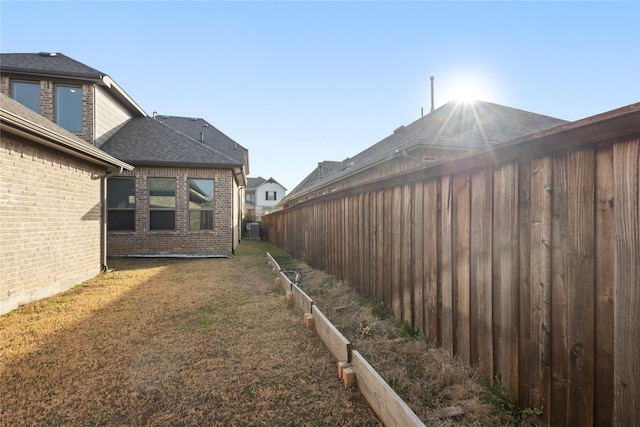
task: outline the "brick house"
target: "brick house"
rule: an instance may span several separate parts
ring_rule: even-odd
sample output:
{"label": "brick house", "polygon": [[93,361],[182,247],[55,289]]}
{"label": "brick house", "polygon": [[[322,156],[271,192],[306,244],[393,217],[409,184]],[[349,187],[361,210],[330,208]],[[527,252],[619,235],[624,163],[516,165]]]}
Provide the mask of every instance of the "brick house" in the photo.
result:
{"label": "brick house", "polygon": [[[28,132],[43,133],[50,139],[63,134],[62,144],[47,143],[47,155],[33,148],[15,148],[16,143],[5,130],[6,123],[3,118],[3,154],[0,172],[3,199],[1,204],[3,261],[0,271],[1,280],[0,309],[52,293],[49,289],[63,290],[106,268],[106,255],[152,255],[227,256],[233,253],[240,239],[243,192],[248,171],[248,151],[203,120],[179,120],[164,122],[157,117],[150,117],[110,76],[59,53],[2,53],[0,57],[0,91],[3,95],[3,117],[22,121],[27,128],[31,122],[39,124]],[[27,276],[15,275],[10,289],[6,279],[27,259],[56,259],[57,269],[73,270],[68,260],[75,260],[76,248],[86,255],[95,253],[81,244],[72,248],[63,244],[70,235],[87,239],[90,234],[79,233],[71,227],[77,219],[59,204],[48,202],[38,219],[47,223],[68,222],[71,228],[59,227],[55,232],[31,234],[29,219],[14,212],[31,212],[21,203],[36,203],[34,198],[28,202],[13,196],[14,192],[34,195],[43,200],[62,194],[62,200],[78,198],[44,184],[51,175],[53,182],[64,182],[70,193],[77,191],[87,192],[86,197],[95,199],[88,220],[81,224],[95,224],[99,232],[92,244],[99,249],[101,257],[89,271],[60,278],[41,273],[48,270],[45,266],[33,274],[43,277],[35,289],[25,289],[24,283],[31,282]],[[27,157],[38,160],[39,164],[60,165],[64,172],[48,168],[46,173],[25,162]],[[34,180],[16,181],[13,176],[31,174],[33,170]],[[48,160],[59,152],[74,158],[73,162],[64,158]],[[4,244],[10,239],[23,250]],[[80,170],[93,179],[89,186]],[[97,170],[93,162],[97,155],[101,162]],[[12,157],[21,152],[19,163]],[[13,259],[16,264],[10,264],[4,259]],[[68,144],[77,147],[69,152]],[[85,166],[88,157],[91,168]],[[83,140],[81,148],[75,146]]]}
{"label": "brick house", "polygon": [[103,205],[106,177],[133,168],[126,163],[116,159],[0,92],[0,260],[0,315],[12,310],[22,304],[58,293],[94,276],[106,267],[105,229]]}

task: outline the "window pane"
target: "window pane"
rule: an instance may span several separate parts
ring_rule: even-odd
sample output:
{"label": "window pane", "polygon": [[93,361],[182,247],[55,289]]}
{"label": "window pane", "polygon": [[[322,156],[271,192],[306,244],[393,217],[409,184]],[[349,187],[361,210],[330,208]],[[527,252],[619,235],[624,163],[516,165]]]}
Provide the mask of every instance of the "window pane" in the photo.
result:
{"label": "window pane", "polygon": [[58,86],[56,88],[56,112],[57,124],[70,131],[77,132],[82,132],[82,87]]}
{"label": "window pane", "polygon": [[150,230],[175,230],[175,211],[169,210],[158,210],[154,211],[150,211]]}
{"label": "window pane", "polygon": [[107,229],[111,231],[133,231],[135,228],[135,210],[109,210],[108,213],[107,225]]}
{"label": "window pane", "polygon": [[13,99],[25,106],[38,113],[40,113],[40,83],[20,82],[13,82]]}
{"label": "window pane", "polygon": [[135,208],[135,180],[132,178],[109,178],[107,181],[107,190],[108,208]]}
{"label": "window pane", "polygon": [[214,180],[210,179],[189,179],[189,209],[202,209],[213,208]]}
{"label": "window pane", "polygon": [[213,210],[193,210],[189,212],[189,230],[213,230]]}
{"label": "window pane", "polygon": [[149,198],[150,208],[155,209],[175,209],[176,205],[176,180],[173,178],[148,178],[149,190]]}

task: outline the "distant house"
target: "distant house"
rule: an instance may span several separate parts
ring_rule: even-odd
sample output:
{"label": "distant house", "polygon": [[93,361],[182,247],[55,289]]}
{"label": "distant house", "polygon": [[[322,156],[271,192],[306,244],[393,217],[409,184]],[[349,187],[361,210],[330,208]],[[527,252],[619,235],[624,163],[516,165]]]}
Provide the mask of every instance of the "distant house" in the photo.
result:
{"label": "distant house", "polygon": [[0,57],[0,82],[2,127],[0,161],[0,255],[0,313],[13,309],[19,304],[64,290],[106,269],[107,255],[226,256],[233,253],[239,241],[248,163],[248,151],[202,119],[163,116],[151,117],[108,75],[59,53],[2,53]]}
{"label": "distant house", "polygon": [[285,197],[286,189],[273,178],[265,179],[261,177],[247,179],[247,186],[245,190],[245,216],[259,222],[262,216],[274,211],[281,200]]}
{"label": "distant house", "polygon": [[320,161],[317,167],[282,200],[281,206],[285,207],[294,205],[314,197],[341,189],[350,188],[408,170],[474,150],[490,149],[493,145],[554,127],[565,123],[567,121],[487,102],[476,101],[472,103],[451,102],[406,126],[400,126],[389,136],[354,156],[341,161]]}

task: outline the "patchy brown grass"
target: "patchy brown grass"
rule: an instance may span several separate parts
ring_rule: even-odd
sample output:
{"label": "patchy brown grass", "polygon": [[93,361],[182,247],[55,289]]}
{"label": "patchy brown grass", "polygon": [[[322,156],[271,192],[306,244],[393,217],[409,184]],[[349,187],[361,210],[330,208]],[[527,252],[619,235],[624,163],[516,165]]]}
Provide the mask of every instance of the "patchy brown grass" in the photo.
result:
{"label": "patchy brown grass", "polygon": [[275,286],[264,253],[274,248],[264,242],[246,241],[240,245],[237,255],[229,259],[111,259],[113,271],[56,296],[26,305],[0,318],[0,425],[91,426],[218,426],[348,426],[375,426],[381,424],[356,389],[345,390],[337,376],[336,362],[315,333],[303,327],[302,314],[285,300],[280,287]]}
{"label": "patchy brown grass", "polygon": [[[326,273],[314,270],[285,254],[278,254],[275,258],[293,281],[298,273],[299,285],[352,344],[354,349],[359,351],[427,426],[535,426],[535,418],[518,413],[515,401],[507,402],[504,395],[496,396],[492,390],[482,385],[477,370],[467,366],[441,349],[434,348],[418,330],[395,320],[392,312],[383,306],[360,296],[344,283]],[[500,405],[506,405],[511,412],[501,409]]]}
{"label": "patchy brown grass", "polygon": [[291,302],[287,303],[280,286],[276,286],[265,256],[268,250],[284,267],[301,273],[301,287],[428,426],[494,426],[517,425],[519,421],[484,401],[490,394],[480,383],[477,373],[442,351],[431,347],[418,332],[393,320],[390,311],[355,294],[349,287],[324,272],[315,271],[264,241],[243,241],[236,256],[229,259],[113,259],[110,264],[114,271],[78,286],[68,292],[27,305],[0,318],[0,425],[95,426],[261,426],[379,426],[380,422],[356,388],[345,390],[338,378],[336,362],[315,332],[304,327],[302,313]]}

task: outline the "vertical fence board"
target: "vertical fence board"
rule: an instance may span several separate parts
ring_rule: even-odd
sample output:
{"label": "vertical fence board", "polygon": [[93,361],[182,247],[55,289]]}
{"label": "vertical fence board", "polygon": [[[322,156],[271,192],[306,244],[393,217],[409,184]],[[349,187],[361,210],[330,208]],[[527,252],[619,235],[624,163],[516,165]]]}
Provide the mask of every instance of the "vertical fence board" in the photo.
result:
{"label": "vertical fence board", "polygon": [[435,180],[425,183],[423,201],[424,229],[423,234],[425,240],[424,247],[423,264],[426,296],[425,319],[425,332],[432,343],[439,343],[439,294],[438,271],[438,242],[439,238],[438,215],[438,184]]}
{"label": "vertical fence board", "polygon": [[567,284],[565,280],[566,262],[565,257],[567,244],[568,222],[568,199],[567,164],[566,153],[553,157],[552,216],[551,291],[552,303],[551,318],[552,343],[551,352],[551,396],[549,402],[553,404],[552,416],[550,421],[551,425],[567,425],[568,395],[568,366],[567,317],[568,306],[567,297]]}
{"label": "vertical fence board", "polygon": [[415,326],[415,318],[413,310],[414,302],[414,279],[412,269],[412,257],[413,247],[412,240],[413,230],[411,226],[412,220],[412,209],[413,203],[412,196],[412,186],[406,183],[402,188],[402,203],[401,207],[402,213],[402,233],[401,250],[402,278],[401,283],[403,291],[402,295],[403,315],[402,320],[409,323],[410,325]]}
{"label": "vertical fence board", "polygon": [[384,261],[385,250],[384,229],[385,224],[384,211],[384,191],[377,191],[376,194],[376,257],[377,261],[376,266],[376,275],[375,300],[381,303],[385,303],[383,292],[383,287],[386,277],[384,270],[386,269]]}
{"label": "vertical fence board", "polygon": [[402,248],[403,243],[402,238],[402,194],[401,187],[394,187],[391,193],[391,203],[392,219],[391,227],[392,235],[391,252],[390,261],[391,259],[392,274],[390,283],[392,294],[392,307],[396,320],[402,321],[403,317],[403,307],[402,300],[403,294],[401,262]]}
{"label": "vertical fence board", "polygon": [[475,173],[472,178],[470,238],[470,270],[472,290],[470,297],[475,307],[473,314],[472,328],[470,332],[472,336],[471,356],[472,362],[477,364],[481,375],[487,378],[491,378],[493,374],[492,295],[492,251],[493,174],[492,170],[482,170]]}
{"label": "vertical fence board", "polygon": [[425,318],[425,293],[424,289],[425,285],[424,280],[424,251],[423,246],[426,239],[424,228],[425,224],[423,211],[424,205],[423,199],[424,189],[424,185],[421,181],[412,186],[413,193],[412,198],[413,202],[412,204],[413,210],[411,214],[412,246],[413,292],[413,297],[414,303],[413,307],[414,317],[413,326],[419,328],[426,336],[428,331],[426,327]]}
{"label": "vertical fence board", "polygon": [[441,273],[441,292],[442,302],[441,325],[441,333],[442,347],[452,354],[454,353],[453,318],[453,294],[452,287],[453,281],[452,277],[453,273],[452,268],[452,234],[451,230],[452,224],[452,190],[451,179],[446,176],[441,179],[441,223],[440,227],[441,233],[441,265],[439,269]]}
{"label": "vertical fence board", "polygon": [[456,340],[454,345],[456,353],[465,364],[470,364],[470,294],[469,273],[470,219],[470,179],[468,175],[454,177],[454,235],[453,240],[455,250],[454,263],[455,321],[454,325]]}
{"label": "vertical fence board", "polygon": [[569,382],[568,417],[572,423],[587,427],[593,425],[594,345],[594,297],[595,293],[594,274],[594,226],[595,152],[593,148],[575,150],[568,154],[568,170],[573,172],[567,175],[569,192],[571,196],[568,200],[568,230],[565,278],[567,285],[568,325],[567,336],[569,352]]}
{"label": "vertical fence board", "polygon": [[614,425],[630,425],[638,421],[640,414],[640,336],[637,329],[640,322],[640,259],[640,140],[636,139],[627,142],[614,144],[614,177],[615,193],[614,224],[616,237],[614,251],[614,321],[615,325],[614,338],[614,379],[615,389],[614,412]]}
{"label": "vertical fence board", "polygon": [[394,245],[393,234],[393,190],[389,189],[384,189],[384,224],[383,228],[384,238],[384,252],[385,254],[383,262],[385,263],[384,272],[384,281],[382,284],[382,290],[384,294],[384,305],[389,308],[393,308],[392,300],[393,280],[394,267],[393,254]]}
{"label": "vertical fence board", "polygon": [[596,289],[595,326],[595,367],[594,400],[595,404],[594,413],[594,425],[611,425],[613,417],[613,411],[614,367],[613,363],[614,329],[614,300],[613,293],[614,271],[613,207],[614,201],[614,187],[613,150],[611,146],[597,152],[596,163],[596,178],[595,245],[596,273],[595,283]]}
{"label": "vertical fence board", "polygon": [[518,304],[518,268],[517,211],[518,202],[517,183],[517,167],[513,162],[501,167],[494,172],[494,216],[501,219],[500,223],[493,222],[493,258],[494,332],[494,361],[496,373],[500,374],[504,384],[517,392],[518,316],[517,310]]}
{"label": "vertical fence board", "polygon": [[546,157],[541,159],[535,159],[531,161],[530,220],[530,279],[531,287],[530,301],[531,337],[529,345],[530,381],[531,386],[529,406],[542,409],[544,425],[548,425],[550,421],[550,373],[551,357],[550,353],[551,313],[551,232],[552,210],[551,206],[552,196],[552,163],[550,158]]}
{"label": "vertical fence board", "polygon": [[531,368],[529,346],[531,335],[531,304],[530,259],[531,236],[530,229],[530,187],[531,165],[530,160],[518,163],[518,242],[518,261],[519,265],[518,272],[518,311],[519,315],[518,324],[518,402],[529,402],[531,389],[530,366]]}

